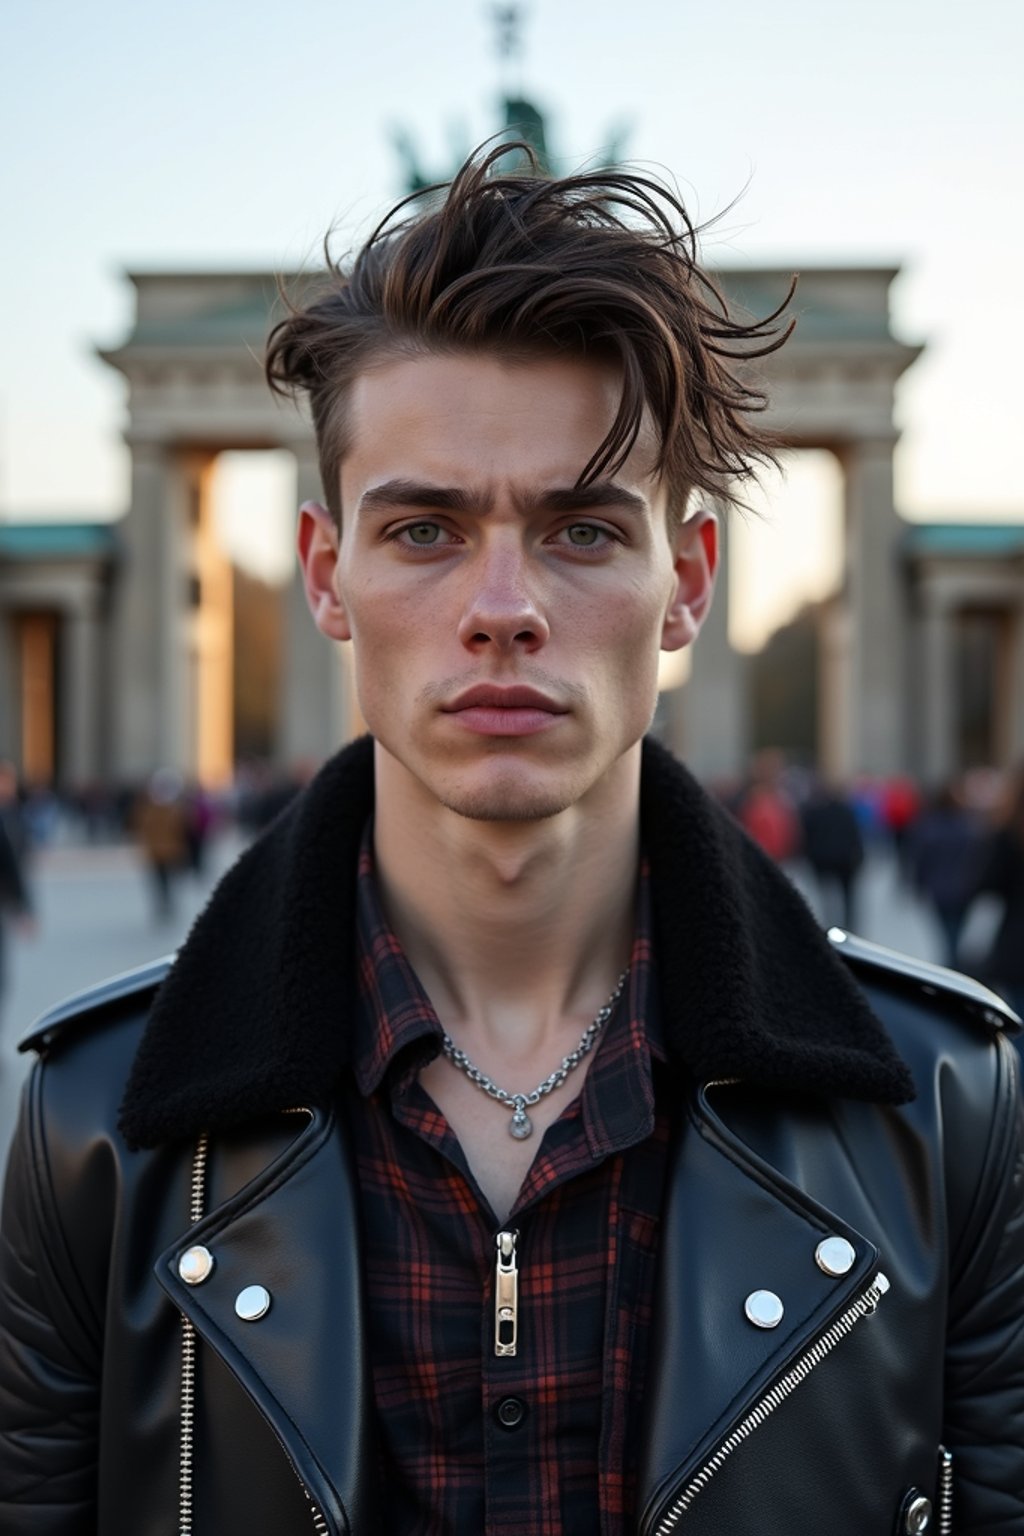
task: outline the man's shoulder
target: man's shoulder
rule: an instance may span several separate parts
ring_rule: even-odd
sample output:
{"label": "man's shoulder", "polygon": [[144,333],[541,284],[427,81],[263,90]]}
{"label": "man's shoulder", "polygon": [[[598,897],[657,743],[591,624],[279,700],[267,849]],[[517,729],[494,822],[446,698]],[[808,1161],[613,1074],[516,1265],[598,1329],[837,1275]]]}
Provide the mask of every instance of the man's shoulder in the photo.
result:
{"label": "man's shoulder", "polygon": [[1005,1001],[976,979],[834,930],[829,935],[836,952],[841,954],[909,1069],[916,1091],[915,1100],[899,1110],[913,1130],[913,1139],[900,1150],[888,1143],[895,1160],[907,1155],[939,1170],[952,1252],[957,1252],[977,1216],[1001,1209],[1017,1175],[1024,1135],[1018,1052],[1010,1042],[1020,1029],[1020,1020]]}
{"label": "man's shoulder", "polygon": [[27,1081],[12,1156],[17,1163],[17,1150],[37,1168],[44,1168],[56,1200],[65,1212],[75,1209],[82,1180],[92,1177],[89,1169],[104,1168],[101,1183],[111,1173],[110,1148],[116,1143],[122,1097],[158,990],[170,968],[171,958],[164,958],[112,977],[70,996],[41,1015],[18,1047],[38,1057]]}
{"label": "man's shoulder", "polygon": [[37,1019],[19,1043],[18,1049],[23,1052],[31,1051],[46,1059],[61,1048],[79,1043],[97,1029],[134,1020],[144,1022],[156,992],[170,971],[175,956],[167,955],[109,978],[73,994],[51,1007]]}
{"label": "man's shoulder", "polygon": [[912,1075],[920,1102],[934,1102],[933,1089],[939,1088],[948,1111],[955,1103],[966,1107],[969,1126],[979,1114],[987,1120],[999,1103],[1008,1103],[1016,1097],[1017,1052],[1006,1047],[1021,1030],[1021,1020],[1003,999],[976,979],[868,941],[836,928],[828,934],[836,954],[844,960]]}
{"label": "man's shoulder", "polygon": [[973,977],[891,949],[835,927],[827,933],[833,949],[847,964],[864,988],[881,990],[912,1000],[925,1007],[929,1005],[960,1018],[968,1026],[984,1035],[1002,1034],[1015,1035],[1022,1029],[1022,1021],[1004,999]]}

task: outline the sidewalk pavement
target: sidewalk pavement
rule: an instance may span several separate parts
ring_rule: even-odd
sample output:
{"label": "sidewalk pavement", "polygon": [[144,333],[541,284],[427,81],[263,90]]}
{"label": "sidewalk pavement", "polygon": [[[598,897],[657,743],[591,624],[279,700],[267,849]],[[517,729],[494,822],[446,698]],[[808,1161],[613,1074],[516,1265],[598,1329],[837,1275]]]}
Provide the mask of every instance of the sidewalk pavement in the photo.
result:
{"label": "sidewalk pavement", "polygon": [[173,952],[181,943],[216,882],[245,844],[234,832],[221,835],[208,849],[207,868],[201,876],[183,874],[179,879],[173,918],[158,922],[145,866],[135,848],[122,845],[59,847],[39,851],[29,872],[37,919],[33,936],[23,936],[12,926],[7,935],[7,990],[0,1002],[0,1165],[5,1159],[7,1145],[15,1120],[21,1086],[32,1060],[16,1052],[16,1045],[40,1014],[63,999],[110,976]]}

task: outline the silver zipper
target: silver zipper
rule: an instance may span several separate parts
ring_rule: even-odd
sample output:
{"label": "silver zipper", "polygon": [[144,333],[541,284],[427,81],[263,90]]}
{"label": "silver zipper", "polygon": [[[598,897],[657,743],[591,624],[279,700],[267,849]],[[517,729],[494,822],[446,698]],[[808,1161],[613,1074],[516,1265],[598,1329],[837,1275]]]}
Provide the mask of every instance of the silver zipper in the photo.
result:
{"label": "silver zipper", "polygon": [[[191,1320],[182,1314],[180,1443],[179,1462],[179,1536],[192,1536],[193,1474],[196,1351],[196,1332]],[[190,1190],[189,1221],[193,1225],[202,1218],[205,1199],[205,1183],[208,1152],[208,1137],[204,1134],[198,1138],[194,1154]]]}
{"label": "silver zipper", "polygon": [[[196,1332],[190,1319],[183,1314],[180,1420],[179,1503],[179,1536],[192,1536],[194,1432],[195,1426]],[[200,1221],[204,1213],[206,1174],[209,1148],[207,1134],[198,1137],[194,1155],[191,1181],[189,1218],[191,1226]],[[330,1527],[303,1483],[298,1479],[309,1505],[314,1529],[318,1536],[330,1536]],[[312,1116],[312,1111],[302,1106],[284,1112]]]}
{"label": "silver zipper", "polygon": [[317,1536],[330,1536],[330,1529],[326,1521],[317,1506],[313,1503],[312,1498],[308,1491],[304,1487],[303,1490],[309,1503],[314,1526]]}
{"label": "silver zipper", "polygon": [[677,1527],[682,1517],[732,1453],[778,1408],[864,1317],[873,1314],[881,1297],[889,1290],[889,1281],[880,1271],[871,1284],[854,1302],[809,1348],[766,1393],[732,1431],[686,1486],[657,1526],[654,1536],[669,1536]]}
{"label": "silver zipper", "polygon": [[496,1262],[494,1296],[494,1352],[497,1357],[515,1356],[517,1352],[518,1304],[518,1275],[517,1250],[518,1232],[502,1230],[496,1235]]}
{"label": "silver zipper", "polygon": [[939,1446],[939,1483],[938,1536],[952,1536],[953,1530],[952,1518],[953,1514],[953,1456],[945,1447]]}

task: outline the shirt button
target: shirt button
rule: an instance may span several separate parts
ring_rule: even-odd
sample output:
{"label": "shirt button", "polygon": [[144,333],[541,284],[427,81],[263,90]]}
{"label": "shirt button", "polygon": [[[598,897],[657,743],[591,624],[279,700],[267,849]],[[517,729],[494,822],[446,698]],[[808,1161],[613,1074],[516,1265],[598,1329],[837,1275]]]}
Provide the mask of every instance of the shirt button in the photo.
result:
{"label": "shirt button", "polygon": [[511,1396],[503,1399],[499,1402],[495,1410],[495,1416],[499,1425],[508,1430],[513,1430],[519,1427],[525,1418],[527,1410],[526,1405],[522,1400],[516,1397]]}

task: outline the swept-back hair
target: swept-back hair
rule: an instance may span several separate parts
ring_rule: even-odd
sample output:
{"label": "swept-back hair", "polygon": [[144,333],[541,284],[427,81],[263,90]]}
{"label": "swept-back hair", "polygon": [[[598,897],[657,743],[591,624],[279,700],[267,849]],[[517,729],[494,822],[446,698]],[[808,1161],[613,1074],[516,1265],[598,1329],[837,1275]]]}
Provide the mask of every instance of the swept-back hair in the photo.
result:
{"label": "swept-back hair", "polygon": [[303,304],[284,297],[290,312],[270,333],[265,362],[267,381],[278,394],[307,393],[315,427],[323,485],[329,508],[341,526],[339,469],[348,445],[348,399],[353,381],[367,366],[390,356],[492,352],[517,358],[557,354],[614,361],[622,371],[622,392],[614,423],[579,475],[578,485],[616,473],[630,453],[649,410],[657,437],[656,471],[668,487],[670,522],[678,523],[694,489],[729,502],[738,500],[736,487],[773,459],[777,442],[753,418],[767,399],[744,365],[781,347],[793,327],[780,319],[793,292],[765,319],[748,321],[732,314],[720,288],[698,264],[698,231],[675,192],[648,176],[617,168],[550,179],[536,174],[501,174],[500,163],[512,147],[533,160],[528,146],[502,144],[474,153],[450,183],[402,200],[375,229],[347,271],[326,249],[326,272]]}

